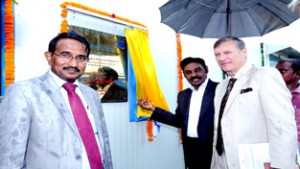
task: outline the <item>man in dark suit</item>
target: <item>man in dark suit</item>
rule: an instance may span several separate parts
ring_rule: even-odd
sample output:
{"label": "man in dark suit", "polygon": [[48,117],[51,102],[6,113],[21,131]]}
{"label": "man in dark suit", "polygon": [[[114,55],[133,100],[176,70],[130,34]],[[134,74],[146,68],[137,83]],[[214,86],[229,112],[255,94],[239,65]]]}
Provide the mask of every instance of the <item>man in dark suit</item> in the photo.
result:
{"label": "man in dark suit", "polygon": [[96,80],[97,86],[97,90],[100,95],[102,103],[103,102],[126,102],[127,100],[127,90],[124,88],[116,84],[116,80],[117,81],[119,76],[118,74],[113,68],[104,66],[106,67],[100,67],[98,70],[98,75]]}
{"label": "man in dark suit", "polygon": [[185,165],[187,169],[210,169],[210,166],[212,154],[213,128],[214,112],[214,101],[215,89],[218,84],[207,78],[208,68],[206,65],[204,60],[200,58],[187,57],[181,61],[180,65],[184,75],[192,87],[179,92],[177,98],[177,103],[178,103],[175,114],[154,106],[150,101],[143,99],[139,99],[138,102],[139,106],[145,109],[153,111],[150,118],[175,127],[181,128],[182,132],[182,142],[184,151]]}

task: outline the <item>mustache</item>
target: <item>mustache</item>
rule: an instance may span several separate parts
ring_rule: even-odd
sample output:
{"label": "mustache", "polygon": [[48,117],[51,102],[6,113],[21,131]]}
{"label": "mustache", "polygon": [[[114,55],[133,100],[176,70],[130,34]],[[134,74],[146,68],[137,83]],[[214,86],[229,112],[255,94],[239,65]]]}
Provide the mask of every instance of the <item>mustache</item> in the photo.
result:
{"label": "mustache", "polygon": [[81,72],[79,71],[81,70],[76,67],[63,67],[63,70],[68,70],[73,69],[77,72]]}
{"label": "mustache", "polygon": [[194,76],[196,77],[191,77],[191,80],[198,79],[202,79],[202,77]]}

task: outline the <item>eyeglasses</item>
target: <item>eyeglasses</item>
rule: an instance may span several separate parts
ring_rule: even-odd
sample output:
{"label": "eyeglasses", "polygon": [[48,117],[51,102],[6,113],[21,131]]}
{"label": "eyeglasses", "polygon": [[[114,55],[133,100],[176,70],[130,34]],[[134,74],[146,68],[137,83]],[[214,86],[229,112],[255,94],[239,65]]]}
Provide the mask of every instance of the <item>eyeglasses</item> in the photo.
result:
{"label": "eyeglasses", "polygon": [[61,59],[65,60],[65,61],[69,62],[73,60],[75,58],[76,61],[80,63],[84,63],[88,61],[88,60],[87,56],[83,55],[78,55],[80,56],[73,57],[71,53],[67,52],[63,52],[59,54],[53,53],[52,54],[57,56]]}

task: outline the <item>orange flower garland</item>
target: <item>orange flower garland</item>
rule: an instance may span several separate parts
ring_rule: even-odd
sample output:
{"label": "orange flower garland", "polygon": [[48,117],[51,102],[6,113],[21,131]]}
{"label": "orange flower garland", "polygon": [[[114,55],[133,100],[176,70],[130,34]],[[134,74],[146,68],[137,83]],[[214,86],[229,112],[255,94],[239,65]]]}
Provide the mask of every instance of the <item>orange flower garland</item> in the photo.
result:
{"label": "orange flower garland", "polygon": [[5,38],[4,51],[5,49],[4,58],[5,66],[4,70],[5,82],[4,86],[8,86],[8,85],[13,83],[15,78],[14,71],[15,71],[14,58],[14,12],[13,3],[15,3],[11,0],[5,0],[4,17],[4,28]]}
{"label": "orange flower garland", "polygon": [[68,12],[66,8],[68,7],[66,6],[72,6],[81,9],[97,14],[109,17],[122,21],[136,25],[146,28],[146,26],[138,22],[129,20],[129,19],[118,16],[114,14],[110,14],[107,12],[100,11],[96,9],[85,6],[74,2],[65,2],[60,5],[62,9],[61,15],[64,19],[61,24],[61,28],[60,31],[63,32],[67,32],[68,30],[67,25],[68,23],[66,19],[65,19],[67,15]]}
{"label": "orange flower garland", "polygon": [[154,140],[153,137],[153,124],[152,120],[148,120],[147,123],[147,131],[148,139],[146,140],[150,141],[153,141]]}
{"label": "orange flower garland", "polygon": [[[178,33],[176,34],[177,46],[177,52],[178,58],[176,59],[178,59],[177,63],[178,79],[178,91],[182,91],[183,89],[183,80],[182,71],[180,65],[180,63],[182,59],[182,47],[180,38],[180,34]],[[179,140],[180,138],[180,143],[182,143],[182,130],[180,127],[179,132],[180,137]]]}
{"label": "orange flower garland", "polygon": [[183,79],[181,67],[180,68],[180,63],[182,59],[182,47],[180,38],[180,34],[178,32],[176,36],[177,42],[177,56],[178,54],[177,63],[178,70],[177,68],[178,74],[178,91],[182,91],[183,89]]}

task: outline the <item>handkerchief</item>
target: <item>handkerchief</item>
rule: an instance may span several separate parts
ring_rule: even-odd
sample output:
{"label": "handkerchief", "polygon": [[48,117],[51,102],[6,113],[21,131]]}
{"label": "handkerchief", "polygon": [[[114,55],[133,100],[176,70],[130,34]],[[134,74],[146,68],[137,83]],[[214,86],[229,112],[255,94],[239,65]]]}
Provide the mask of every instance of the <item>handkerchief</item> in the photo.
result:
{"label": "handkerchief", "polygon": [[250,86],[249,88],[243,89],[240,91],[240,95],[241,94],[253,91],[253,90]]}

